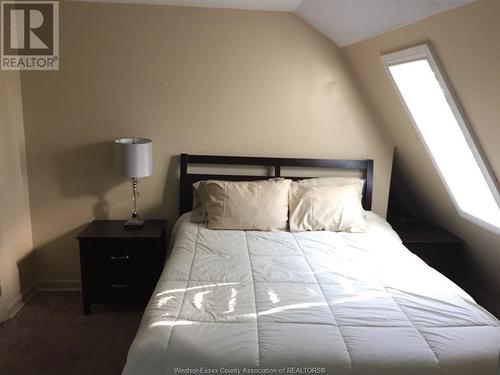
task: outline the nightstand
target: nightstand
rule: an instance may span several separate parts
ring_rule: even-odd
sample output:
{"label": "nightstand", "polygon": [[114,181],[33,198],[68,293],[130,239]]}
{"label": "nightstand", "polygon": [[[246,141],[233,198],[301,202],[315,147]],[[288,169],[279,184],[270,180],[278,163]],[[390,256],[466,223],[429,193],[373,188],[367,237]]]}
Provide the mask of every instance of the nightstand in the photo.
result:
{"label": "nightstand", "polygon": [[401,238],[405,246],[429,265],[456,282],[460,281],[459,278],[458,267],[463,256],[464,247],[462,240],[439,226],[431,224],[420,224],[413,224],[399,225],[394,228]]}
{"label": "nightstand", "polygon": [[82,283],[83,309],[83,314],[90,314],[92,304],[106,303],[113,304],[136,304],[145,305],[148,301],[162,271],[166,258],[166,230],[167,222],[163,220],[147,220],[141,229],[125,229],[123,225],[125,221],[119,220],[94,220],[76,237],[79,241]]}

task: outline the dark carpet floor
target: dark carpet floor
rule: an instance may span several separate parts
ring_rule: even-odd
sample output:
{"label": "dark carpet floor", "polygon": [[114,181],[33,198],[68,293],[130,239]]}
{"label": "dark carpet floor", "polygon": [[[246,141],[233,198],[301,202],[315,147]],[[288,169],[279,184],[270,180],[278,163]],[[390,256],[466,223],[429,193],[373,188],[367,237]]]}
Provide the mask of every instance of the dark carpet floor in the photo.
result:
{"label": "dark carpet floor", "polygon": [[137,330],[142,314],[140,309],[99,306],[93,308],[93,314],[88,316],[82,315],[81,304],[81,294],[77,292],[38,292],[30,299],[19,313],[12,319],[0,324],[0,375],[111,375],[120,374],[125,363],[128,350]]}

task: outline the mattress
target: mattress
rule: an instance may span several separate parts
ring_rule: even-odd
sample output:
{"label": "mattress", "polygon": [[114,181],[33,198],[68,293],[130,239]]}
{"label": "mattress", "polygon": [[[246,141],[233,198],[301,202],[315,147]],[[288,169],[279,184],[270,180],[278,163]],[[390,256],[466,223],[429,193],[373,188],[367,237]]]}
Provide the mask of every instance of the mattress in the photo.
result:
{"label": "mattress", "polygon": [[182,216],[176,225],[172,252],[146,310],[136,337],[131,346],[123,375],[190,374],[420,374],[484,375],[497,373],[500,345],[500,323],[454,283],[427,265],[403,246],[398,236],[383,219],[372,213],[367,213],[367,233],[215,231],[189,221],[189,214]]}

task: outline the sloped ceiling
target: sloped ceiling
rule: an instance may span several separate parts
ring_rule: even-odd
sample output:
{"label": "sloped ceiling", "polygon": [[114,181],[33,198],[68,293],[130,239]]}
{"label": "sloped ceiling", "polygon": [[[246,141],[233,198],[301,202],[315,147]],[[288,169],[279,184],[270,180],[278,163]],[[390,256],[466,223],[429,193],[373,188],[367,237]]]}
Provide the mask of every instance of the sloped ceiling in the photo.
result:
{"label": "sloped ceiling", "polygon": [[250,10],[279,11],[293,11],[301,4],[302,0],[74,0],[77,1],[83,1],[105,3],[122,3],[143,4],[158,5],[181,6],[193,7],[216,8]]}
{"label": "sloped ceiling", "polygon": [[296,14],[341,47],[361,41],[395,28],[405,25],[446,10],[472,2],[472,0],[304,0],[295,10]]}
{"label": "sloped ceiling", "polygon": [[369,38],[387,31],[416,21],[443,11],[469,3],[475,0],[81,0],[85,1],[111,3],[128,3],[179,6],[274,11],[292,11],[340,47],[346,46]]}

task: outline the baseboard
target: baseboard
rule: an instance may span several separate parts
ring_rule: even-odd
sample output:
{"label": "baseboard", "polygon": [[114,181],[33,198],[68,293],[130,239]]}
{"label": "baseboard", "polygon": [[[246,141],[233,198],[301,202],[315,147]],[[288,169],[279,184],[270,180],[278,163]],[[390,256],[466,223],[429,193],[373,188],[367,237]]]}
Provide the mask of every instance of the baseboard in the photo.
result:
{"label": "baseboard", "polygon": [[81,291],[81,280],[40,280],[35,282],[13,301],[7,308],[7,314],[9,318],[13,318],[22,308],[27,301],[38,291]]}
{"label": "baseboard", "polygon": [[7,313],[8,317],[12,318],[21,310],[24,305],[35,293],[37,289],[36,286],[36,282],[29,287],[21,294],[11,303],[7,306]]}

